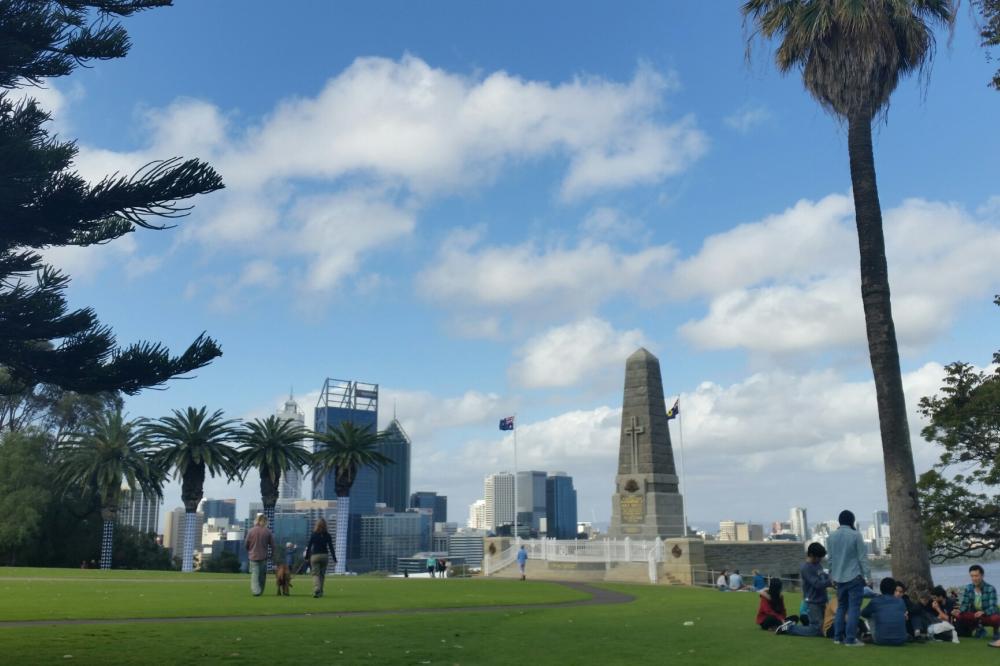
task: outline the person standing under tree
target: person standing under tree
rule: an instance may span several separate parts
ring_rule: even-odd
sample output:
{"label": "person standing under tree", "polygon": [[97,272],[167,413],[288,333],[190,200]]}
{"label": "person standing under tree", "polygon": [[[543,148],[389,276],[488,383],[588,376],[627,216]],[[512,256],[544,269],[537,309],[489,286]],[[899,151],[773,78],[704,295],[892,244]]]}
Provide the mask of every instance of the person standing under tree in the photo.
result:
{"label": "person standing under tree", "polygon": [[827,545],[829,552],[830,577],[836,586],[838,605],[834,622],[834,643],[850,647],[860,647],[865,645],[857,640],[857,630],[865,584],[871,577],[867,554],[867,548],[861,536],[855,528],[855,516],[850,510],[843,510],[838,517],[840,527],[829,536]]}
{"label": "person standing under tree", "polygon": [[258,514],[255,526],[249,531],[245,543],[249,561],[249,570],[251,578],[251,591],[254,596],[259,596],[263,593],[266,581],[268,546],[273,554],[276,549],[273,535],[266,525],[267,520],[264,514]]}

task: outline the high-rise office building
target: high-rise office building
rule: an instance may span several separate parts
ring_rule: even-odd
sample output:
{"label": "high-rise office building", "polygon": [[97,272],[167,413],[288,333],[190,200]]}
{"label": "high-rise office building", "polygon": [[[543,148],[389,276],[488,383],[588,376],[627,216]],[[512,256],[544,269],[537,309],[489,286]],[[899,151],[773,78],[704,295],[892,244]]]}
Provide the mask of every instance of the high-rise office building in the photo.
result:
{"label": "high-rise office building", "polygon": [[362,557],[373,570],[397,572],[398,560],[429,549],[431,541],[431,516],[429,512],[415,511],[382,513],[375,515],[366,515],[361,517],[361,545]]}
{"label": "high-rise office building", "polygon": [[198,512],[203,514],[206,520],[212,518],[225,518],[229,519],[231,525],[236,523],[236,498],[222,499],[217,499],[205,498],[198,504]]}
{"label": "high-rise office building", "polygon": [[530,530],[537,533],[542,530],[542,523],[547,517],[546,492],[546,473],[542,471],[523,471],[518,473],[517,480],[517,499],[516,504],[517,516],[519,525],[530,526]]}
{"label": "high-rise office building", "polygon": [[378,473],[376,501],[384,503],[391,512],[405,512],[410,495],[411,441],[398,420],[394,418],[382,433],[377,447],[380,452],[393,462],[379,468]]}
{"label": "high-rise office building", "polygon": [[560,539],[575,539],[577,531],[577,494],[573,484],[573,478],[562,472],[554,472],[546,478],[546,529],[548,537]]}
{"label": "high-rise office building", "polygon": [[514,525],[514,474],[507,472],[502,472],[486,476],[484,480],[484,508],[486,529],[493,530],[504,525]]}
{"label": "high-rise office building", "polygon": [[[325,382],[315,409],[315,432],[326,433],[346,423],[376,432],[378,417],[378,385],[350,380],[328,379]],[[374,514],[378,491],[378,471],[365,465],[358,472],[350,491],[347,551],[344,562],[348,569],[355,571],[366,571],[371,567],[362,560],[360,533],[361,529],[360,516]],[[335,478],[333,472],[313,479],[312,498],[319,500],[336,500]],[[317,448],[323,446],[317,442]]]}
{"label": "high-rise office building", "polygon": [[740,522],[728,520],[729,521],[721,521],[718,537],[718,541],[734,541],[736,542],[763,541],[763,526],[759,524]]}
{"label": "high-rise office building", "polygon": [[[173,510],[165,515],[164,538],[164,546],[170,550],[174,556],[181,557],[184,551],[184,529],[186,512],[182,506]],[[203,513],[197,511],[195,527],[195,540],[192,551],[196,552],[201,549],[202,528],[204,523],[205,517]]]}
{"label": "high-rise office building", "polygon": [[889,516],[887,511],[881,510],[873,512],[873,523],[875,534],[875,538],[878,539],[883,537],[889,525]]}
{"label": "high-rise office building", "polygon": [[790,511],[790,531],[796,536],[798,540],[804,543],[809,539],[810,535],[807,519],[807,509],[800,507],[793,507]]}
{"label": "high-rise office building", "polygon": [[439,495],[435,492],[427,491],[419,491],[410,495],[409,508],[428,509],[432,511],[434,523],[442,523],[447,522],[447,496]]}
{"label": "high-rise office building", "polygon": [[158,530],[159,508],[162,500],[155,496],[146,496],[141,489],[131,490],[126,487],[122,489],[116,521],[119,525],[129,526],[142,533],[151,533],[156,534]]}
{"label": "high-rise office building", "polygon": [[[290,500],[303,499],[302,484],[302,471],[294,469],[288,469],[281,475],[279,486],[279,500]],[[283,408],[274,414],[278,418],[293,423],[301,427],[305,428],[305,416],[291,393],[288,399],[284,404]]]}
{"label": "high-rise office building", "polygon": [[459,557],[464,559],[467,566],[475,568],[481,567],[484,554],[484,538],[486,534],[486,530],[461,529],[448,536],[447,552],[449,557]]}
{"label": "high-rise office building", "polygon": [[474,529],[483,530],[487,529],[485,513],[485,500],[479,499],[470,505],[469,510],[469,517],[467,523],[467,527]]}

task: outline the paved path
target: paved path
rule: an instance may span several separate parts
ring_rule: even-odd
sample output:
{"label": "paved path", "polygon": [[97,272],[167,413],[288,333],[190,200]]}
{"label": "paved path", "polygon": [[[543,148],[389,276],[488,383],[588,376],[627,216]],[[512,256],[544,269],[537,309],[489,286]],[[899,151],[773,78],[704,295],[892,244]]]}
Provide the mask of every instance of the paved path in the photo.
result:
{"label": "paved path", "polygon": [[511,605],[402,609],[388,610],[335,611],[331,612],[257,615],[207,616],[146,618],[92,619],[51,619],[12,621],[0,621],[0,629],[47,626],[181,623],[194,622],[234,622],[285,619],[353,617],[408,615],[426,615],[468,612],[495,612],[543,609],[555,609],[627,603],[635,599],[631,595],[578,582],[546,581],[556,583],[591,596],[586,599],[565,602]]}

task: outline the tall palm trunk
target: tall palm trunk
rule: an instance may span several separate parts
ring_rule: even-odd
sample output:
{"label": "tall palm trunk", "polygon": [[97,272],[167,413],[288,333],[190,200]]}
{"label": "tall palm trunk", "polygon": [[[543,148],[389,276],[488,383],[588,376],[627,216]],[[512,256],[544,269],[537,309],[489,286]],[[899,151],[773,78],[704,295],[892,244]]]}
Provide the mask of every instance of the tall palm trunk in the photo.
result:
{"label": "tall palm trunk", "polygon": [[194,542],[197,523],[197,516],[196,512],[189,511],[185,513],[184,538],[182,568],[182,572],[193,572],[193,558]]}
{"label": "tall palm trunk", "polygon": [[921,515],[916,489],[916,478],[902,384],[897,342],[893,323],[881,212],[877,189],[872,143],[871,119],[862,114],[849,119],[848,146],[860,252],[861,288],[870,356],[876,390],[891,531],[892,576],[907,582],[914,591],[927,590],[931,585],[930,563],[922,530]]}
{"label": "tall palm trunk", "polygon": [[334,571],[338,574],[344,574],[346,571],[346,563],[348,558],[347,549],[347,541],[349,525],[349,509],[350,499],[349,495],[342,496],[338,495],[337,500],[337,512],[336,529],[335,552],[337,559]]}
{"label": "tall palm trunk", "polygon": [[[274,472],[266,467],[261,467],[260,472],[261,479],[260,483],[262,502],[268,529],[274,534],[275,508],[278,498],[278,492],[280,480],[280,471]],[[267,570],[270,572],[274,570],[274,565],[272,548],[269,544],[267,547]]]}

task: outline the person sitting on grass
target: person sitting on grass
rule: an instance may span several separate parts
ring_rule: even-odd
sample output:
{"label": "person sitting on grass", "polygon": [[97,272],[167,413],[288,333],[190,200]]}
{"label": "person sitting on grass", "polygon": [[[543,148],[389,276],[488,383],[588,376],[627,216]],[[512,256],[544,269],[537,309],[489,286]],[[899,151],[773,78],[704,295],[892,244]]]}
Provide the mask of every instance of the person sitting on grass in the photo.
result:
{"label": "person sitting on grass", "polygon": [[756,622],[762,630],[774,630],[786,623],[786,610],[782,593],[782,583],[780,579],[775,577],[770,580],[768,588],[759,593],[760,599]]}
{"label": "person sitting on grass", "polygon": [[955,628],[950,622],[950,606],[947,593],[942,586],[937,586],[929,593],[923,593],[920,597],[920,605],[923,610],[924,618],[927,624],[927,634],[929,639],[945,641],[959,642]]}
{"label": "person sitting on grass", "polygon": [[729,587],[731,591],[742,591],[744,587],[744,582],[739,570],[735,570],[733,574],[729,577]]}
{"label": "person sitting on grass", "polygon": [[716,588],[720,591],[729,591],[728,572],[727,570],[723,570],[719,576],[716,581]]}
{"label": "person sitting on grass", "polygon": [[756,569],[752,570],[753,577],[752,582],[753,590],[758,593],[762,590],[766,588],[767,584],[765,577]]}
{"label": "person sitting on grass", "polygon": [[997,639],[997,632],[1000,627],[1000,610],[998,610],[996,589],[984,580],[984,570],[980,565],[974,564],[969,569],[970,578],[972,582],[965,588],[959,608],[952,610],[952,616],[960,633],[967,631],[978,639],[985,636],[985,626],[993,627],[993,638]]}
{"label": "person sitting on grass", "polygon": [[894,596],[900,599],[904,602],[906,613],[906,629],[908,636],[912,639],[923,639],[927,637],[928,622],[922,606],[911,599],[907,593],[907,586],[901,581],[897,580],[894,592]]}
{"label": "person sitting on grass", "polygon": [[893,646],[904,645],[908,639],[906,628],[906,606],[902,599],[895,595],[897,583],[890,576],[882,579],[879,586],[881,595],[872,598],[861,612],[861,617],[869,620],[874,643],[878,645]]}
{"label": "person sitting on grass", "polygon": [[822,637],[823,631],[824,617],[828,601],[827,588],[831,586],[830,576],[822,569],[821,561],[826,555],[826,549],[819,543],[812,543],[808,546],[806,561],[800,566],[800,577],[803,588],[803,601],[807,606],[808,622],[803,621],[802,625],[783,625],[776,633],[784,633],[790,635],[806,637]]}

